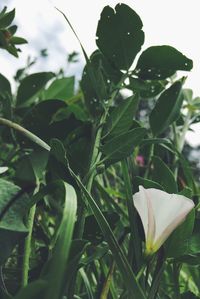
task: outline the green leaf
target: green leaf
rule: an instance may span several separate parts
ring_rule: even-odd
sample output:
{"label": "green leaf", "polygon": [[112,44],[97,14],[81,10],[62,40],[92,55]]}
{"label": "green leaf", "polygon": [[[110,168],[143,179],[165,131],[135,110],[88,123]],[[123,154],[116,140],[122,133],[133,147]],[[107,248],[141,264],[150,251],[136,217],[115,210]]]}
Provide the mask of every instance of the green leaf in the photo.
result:
{"label": "green leaf", "polygon": [[144,146],[154,144],[170,144],[170,141],[168,139],[164,138],[147,138],[149,139],[145,139],[141,142],[141,146]]}
{"label": "green leaf", "polygon": [[101,147],[101,150],[105,157],[103,160],[106,164],[107,166],[111,164],[115,163],[129,156],[133,151],[136,146],[138,146],[144,137],[146,133],[146,129],[139,127],[141,128],[136,128],[129,131],[114,138],[110,140]]}
{"label": "green leaf", "polygon": [[150,120],[149,118],[151,128],[154,135],[158,135],[160,134],[168,128],[173,122],[177,120],[180,114],[180,110],[182,106],[183,98],[181,93],[182,87],[182,81],[178,81],[173,84],[173,85],[163,92],[156,103],[156,104],[150,115]]}
{"label": "green leaf", "polygon": [[59,140],[53,139],[51,145],[52,150],[55,154],[59,152],[56,156],[60,162],[64,163],[64,166],[68,168],[72,176],[76,181],[78,185],[83,193],[103,233],[105,238],[109,245],[111,251],[118,267],[120,271],[127,289],[130,293],[132,299],[144,299],[146,298],[128,262],[113,233],[108,223],[102,213],[96,202],[93,198],[88,192],[80,180],[70,168],[67,161],[65,157],[61,157],[61,153],[65,153],[64,149],[62,145]]}
{"label": "green leaf", "polygon": [[14,247],[20,238],[25,236],[27,232],[27,228],[24,224],[23,219],[26,212],[28,211],[29,207],[30,200],[27,194],[22,192],[22,191],[19,187],[8,181],[0,179],[0,264],[4,263],[11,253]]}
{"label": "green leaf", "polygon": [[118,4],[115,8],[115,10],[108,6],[104,8],[101,14],[101,17],[98,24],[96,36],[97,36],[96,43],[99,49],[112,64],[119,69],[128,70],[132,64],[135,57],[140,50],[144,42],[144,34],[142,30],[143,25],[141,20],[139,16],[128,6],[124,4]]}
{"label": "green leaf", "polygon": [[45,288],[48,287],[47,282],[42,280],[38,280],[34,282],[28,284],[28,286],[22,289],[18,292],[16,296],[15,296],[11,298],[18,299],[28,299],[26,298],[32,299],[36,299],[43,298]]}
{"label": "green leaf", "polygon": [[139,78],[146,80],[152,80],[159,79],[157,80],[165,79],[173,75],[176,71],[180,70],[189,71],[193,68],[193,62],[176,49],[170,46],[164,46],[156,46],[150,47],[143,52],[139,58],[137,65],[136,70],[135,70]]}
{"label": "green leaf", "polygon": [[159,81],[151,80],[153,81],[139,79],[137,78],[130,78],[130,84],[127,86],[126,87],[134,92],[137,92],[140,96],[142,99],[146,99],[153,98],[162,92],[165,88],[165,85],[169,82],[166,80]]}
{"label": "green leaf", "polygon": [[43,96],[44,99],[56,99],[65,100],[63,101],[70,99],[74,94],[74,86],[75,80],[74,75],[73,77],[63,78],[54,80],[48,88],[44,91]]}
{"label": "green leaf", "polygon": [[9,26],[12,22],[15,16],[15,9],[13,9],[13,10],[7,13],[1,14],[0,17],[0,28],[5,28]]}
{"label": "green leaf", "polygon": [[166,192],[171,193],[178,193],[177,186],[174,176],[172,172],[164,162],[159,157],[155,156],[152,159],[153,165],[152,176],[154,181],[158,182],[164,189]]}
{"label": "green leaf", "polygon": [[155,188],[161,190],[163,190],[163,187],[161,185],[154,181],[137,176],[136,175],[133,179],[133,185],[134,193],[139,191],[139,186],[141,185],[145,188]]}
{"label": "green leaf", "polygon": [[21,37],[13,36],[12,38],[11,36],[10,42],[13,44],[18,44],[16,45],[24,44],[28,43],[27,40]]}
{"label": "green leaf", "polygon": [[181,294],[181,299],[197,299],[200,297],[198,296],[197,296],[191,292],[188,292]]}
{"label": "green leaf", "polygon": [[[100,243],[103,242],[103,237],[102,232],[93,214],[89,216],[87,216],[85,220],[85,224],[83,238],[89,241],[96,246]],[[102,212],[102,213],[113,231],[115,230],[116,225],[120,218],[118,214],[114,212],[113,213],[107,212]]]}
{"label": "green leaf", "polygon": [[130,128],[133,122],[133,118],[136,112],[138,105],[139,100],[137,96],[132,96],[127,99],[122,101],[118,106],[113,109],[106,122],[104,127],[104,131],[103,138],[111,139],[123,133],[127,132]]}
{"label": "green leaf", "polygon": [[4,77],[1,73],[0,75],[0,93],[3,94],[7,93],[11,94],[11,87],[10,83],[6,77]]}
{"label": "green leaf", "polygon": [[54,74],[51,72],[40,72],[42,73],[38,73],[32,74],[23,79],[19,87],[17,94],[17,106],[25,106],[28,104],[30,104],[30,100],[34,99],[34,98],[38,93],[44,87],[48,81],[54,77]]}
{"label": "green leaf", "polygon": [[48,287],[43,298],[46,299],[59,299],[62,297],[63,283],[65,283],[65,273],[67,266],[68,258],[70,250],[72,240],[72,236],[76,219],[77,201],[76,194],[74,188],[66,183],[62,182],[63,186],[59,186],[63,189],[65,200],[62,219],[58,232],[58,238],[56,244],[50,264],[48,273],[47,277],[48,281]]}
{"label": "green leaf", "polygon": [[88,109],[88,110],[93,117],[100,114],[103,110],[104,105],[108,98],[109,93],[108,92],[108,85],[107,81],[108,79],[106,76],[105,71],[103,67],[103,61],[102,54],[101,54],[97,51],[95,51],[91,56],[89,61],[87,63],[83,71],[81,83],[81,86],[84,96],[85,103]]}

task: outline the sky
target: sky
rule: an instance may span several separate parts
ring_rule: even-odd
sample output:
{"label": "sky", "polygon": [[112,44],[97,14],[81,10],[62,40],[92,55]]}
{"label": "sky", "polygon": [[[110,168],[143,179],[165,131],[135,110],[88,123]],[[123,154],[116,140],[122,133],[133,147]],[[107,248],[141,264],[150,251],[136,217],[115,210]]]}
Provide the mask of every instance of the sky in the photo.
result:
{"label": "sky", "polygon": [[[80,47],[74,35],[61,14],[55,8],[55,6],[63,11],[70,20],[84,47],[89,56],[96,49],[95,40],[95,36],[98,20],[103,7],[107,5],[114,7],[119,1],[91,0],[36,0],[32,1],[22,0],[0,0],[0,10],[6,5],[9,9],[16,8],[16,17],[15,22],[18,26],[18,35],[27,39],[29,43],[21,47],[22,51],[18,60],[5,52],[1,51],[0,60],[1,73],[12,80],[17,69],[25,66],[27,57],[37,57],[41,49],[48,48],[48,58],[40,58],[32,69],[32,72],[43,71],[58,71],[62,66],[68,75],[76,74],[79,79],[84,65],[84,59],[81,54],[79,58],[79,63],[73,64],[69,66],[66,61],[67,54],[76,51],[81,52]],[[124,0],[123,3],[127,4],[138,13],[143,22],[143,29],[145,33],[145,42],[143,50],[152,45],[169,45],[174,47],[188,57],[194,61],[193,71],[183,74],[189,76],[184,87],[193,89],[194,96],[200,96],[200,67],[199,4],[199,0],[182,1],[184,0]],[[187,137],[193,146],[200,145],[200,126],[192,126],[196,133],[189,132]]]}

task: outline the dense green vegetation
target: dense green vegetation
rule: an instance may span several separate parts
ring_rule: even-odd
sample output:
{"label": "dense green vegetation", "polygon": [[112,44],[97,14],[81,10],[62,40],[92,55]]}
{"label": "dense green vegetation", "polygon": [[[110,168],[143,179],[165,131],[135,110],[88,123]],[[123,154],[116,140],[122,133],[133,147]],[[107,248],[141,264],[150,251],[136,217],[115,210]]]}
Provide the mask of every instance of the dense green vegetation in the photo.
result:
{"label": "dense green vegetation", "polygon": [[[114,8],[107,6],[103,9],[96,32],[97,50],[89,57],[80,43],[86,62],[79,87],[75,89],[75,77],[65,77],[63,72],[50,72],[30,73],[29,65],[16,73],[16,91],[12,90],[10,81],[0,73],[0,99],[1,103],[0,122],[0,290],[0,298],[31,299],[155,299],[187,299],[200,298],[200,243],[199,220],[199,184],[184,153],[185,136],[191,124],[199,121],[200,98],[193,98],[191,90],[183,88],[186,77],[177,78],[176,71],[190,71],[193,66],[193,61],[174,48],[168,45],[150,47],[142,50],[144,39],[143,24],[138,14],[125,4],[119,4]],[[0,45],[2,49],[17,57],[19,52],[18,45],[27,42],[22,38],[14,36],[18,26],[12,25],[16,11],[8,11],[4,8],[0,15]],[[135,197],[139,195],[139,204],[144,201],[142,213],[147,210],[146,217],[141,215],[135,202]],[[157,200],[163,200],[163,205],[154,211],[154,194],[158,194]],[[163,241],[156,243],[155,234],[164,227],[159,236]],[[124,88],[132,92],[130,97],[124,98]],[[73,28],[65,15],[60,15],[66,19],[66,26]],[[183,213],[182,209],[186,201],[189,205]],[[180,205],[176,209],[173,203],[178,200]],[[170,202],[164,205],[163,195]],[[71,62],[76,53],[68,57]]]}

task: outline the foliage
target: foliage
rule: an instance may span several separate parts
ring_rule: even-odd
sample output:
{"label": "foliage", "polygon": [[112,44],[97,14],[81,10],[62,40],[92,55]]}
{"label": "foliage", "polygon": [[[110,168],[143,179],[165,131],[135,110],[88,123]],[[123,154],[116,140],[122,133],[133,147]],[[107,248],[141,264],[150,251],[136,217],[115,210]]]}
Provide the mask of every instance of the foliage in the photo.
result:
{"label": "foliage", "polygon": [[[103,9],[98,25],[96,35],[97,50],[89,57],[80,43],[86,62],[78,89],[74,77],[66,77],[63,69],[56,73],[48,72],[30,73],[31,65],[38,62],[28,59],[26,67],[18,70],[15,77],[17,90],[13,92],[10,82],[4,75],[0,73],[0,99],[1,103],[0,120],[0,176],[0,261],[1,265],[0,298],[5,299],[41,298],[62,299],[80,298],[85,299],[107,299],[200,298],[199,269],[200,246],[199,223],[199,185],[192,168],[185,155],[185,135],[192,123],[199,121],[199,98],[193,99],[192,91],[184,88],[185,77],[175,79],[178,71],[191,71],[193,61],[174,48],[167,45],[150,47],[140,52],[145,40],[142,21],[136,12],[125,4],[119,4],[114,8],[107,6]],[[172,234],[159,250],[152,257],[146,257],[144,253],[145,244],[143,228],[133,203],[132,195],[137,192],[140,185],[146,188],[156,188],[170,193],[181,194],[194,200],[195,206],[187,218]],[[14,9],[8,13],[5,7],[0,14],[0,39],[1,47],[17,57],[19,51],[14,45],[24,43],[24,39],[14,36],[17,27],[11,25],[15,15]],[[77,62],[77,51],[68,55],[68,63]],[[123,91],[126,87],[132,95],[124,99]],[[47,50],[43,49],[40,54],[44,57],[48,57]],[[66,16],[64,16],[69,26],[74,30]]]}

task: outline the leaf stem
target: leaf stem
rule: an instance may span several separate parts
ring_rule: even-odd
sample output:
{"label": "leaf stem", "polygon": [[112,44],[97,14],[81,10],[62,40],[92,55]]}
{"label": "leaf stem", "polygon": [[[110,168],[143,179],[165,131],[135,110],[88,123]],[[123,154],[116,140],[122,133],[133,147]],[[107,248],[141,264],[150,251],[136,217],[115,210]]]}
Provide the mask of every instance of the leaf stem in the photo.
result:
{"label": "leaf stem", "polygon": [[1,124],[16,130],[23,134],[26,137],[31,140],[35,143],[37,144],[48,151],[50,151],[50,146],[37,136],[23,127],[7,119],[3,118],[0,117],[0,124]]}
{"label": "leaf stem", "polygon": [[25,287],[28,283],[28,275],[30,267],[30,262],[31,248],[31,244],[33,228],[34,220],[36,209],[36,205],[33,205],[30,210],[27,223],[28,231],[29,229],[28,235],[25,240],[24,251],[24,255],[22,269],[22,287]]}
{"label": "leaf stem", "polygon": [[104,283],[100,297],[100,299],[107,299],[110,287],[112,281],[112,277],[114,272],[115,266],[115,261],[113,261],[108,272],[106,279]]}

